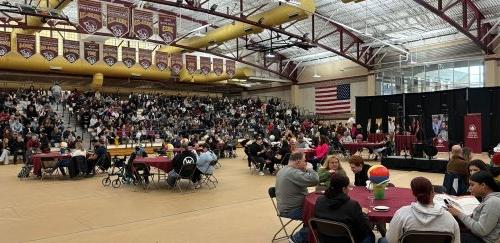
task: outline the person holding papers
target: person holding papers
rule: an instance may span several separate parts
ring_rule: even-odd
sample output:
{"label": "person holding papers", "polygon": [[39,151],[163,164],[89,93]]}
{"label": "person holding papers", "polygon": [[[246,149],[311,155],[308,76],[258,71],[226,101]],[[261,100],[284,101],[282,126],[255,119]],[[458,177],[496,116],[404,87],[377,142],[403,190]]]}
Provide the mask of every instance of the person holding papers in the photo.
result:
{"label": "person holding papers", "polygon": [[462,243],[473,243],[479,242],[486,243],[496,243],[500,238],[500,196],[499,189],[492,176],[492,175],[485,171],[479,171],[470,176],[469,184],[469,190],[471,194],[478,198],[482,198],[481,202],[473,211],[472,215],[467,215],[456,207],[448,203],[448,211],[459,219],[471,232],[461,233]]}

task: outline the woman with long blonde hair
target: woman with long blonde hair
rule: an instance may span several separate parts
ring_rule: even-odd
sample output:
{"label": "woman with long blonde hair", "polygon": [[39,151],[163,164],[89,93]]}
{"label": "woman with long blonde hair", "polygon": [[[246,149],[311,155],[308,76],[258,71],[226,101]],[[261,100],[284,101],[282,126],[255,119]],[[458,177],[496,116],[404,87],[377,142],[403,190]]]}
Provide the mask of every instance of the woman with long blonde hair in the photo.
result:
{"label": "woman with long blonde hair", "polygon": [[342,167],[340,161],[337,157],[333,156],[329,156],[325,161],[323,165],[319,168],[318,173],[320,181],[320,185],[322,185],[329,186],[330,180],[333,174],[334,175],[341,175],[346,176],[346,172],[345,171]]}

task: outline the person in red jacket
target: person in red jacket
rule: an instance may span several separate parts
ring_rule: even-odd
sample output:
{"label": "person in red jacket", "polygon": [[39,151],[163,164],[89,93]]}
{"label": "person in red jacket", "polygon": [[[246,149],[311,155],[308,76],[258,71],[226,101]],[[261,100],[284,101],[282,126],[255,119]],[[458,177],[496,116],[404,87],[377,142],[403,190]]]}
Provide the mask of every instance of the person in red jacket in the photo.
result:
{"label": "person in red jacket", "polygon": [[317,171],[318,163],[321,163],[323,159],[325,159],[328,154],[329,150],[329,139],[325,136],[320,136],[320,139],[319,144],[315,149],[315,155],[309,162],[313,165],[313,169]]}

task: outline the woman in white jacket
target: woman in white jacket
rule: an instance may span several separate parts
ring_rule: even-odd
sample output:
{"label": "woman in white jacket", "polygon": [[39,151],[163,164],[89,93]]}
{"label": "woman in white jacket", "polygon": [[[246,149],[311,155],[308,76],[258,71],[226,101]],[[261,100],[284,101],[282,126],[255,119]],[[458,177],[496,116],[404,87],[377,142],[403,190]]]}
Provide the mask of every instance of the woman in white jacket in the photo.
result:
{"label": "woman in white jacket", "polygon": [[453,241],[455,243],[460,243],[460,230],[457,222],[450,213],[445,210],[442,206],[435,205],[433,202],[434,194],[433,188],[431,183],[426,177],[416,177],[411,182],[411,187],[413,195],[416,197],[417,201],[407,206],[400,208],[395,214],[391,221],[386,235],[386,239],[381,239],[379,242],[397,243],[405,232],[410,231],[436,231],[453,233],[455,237]]}

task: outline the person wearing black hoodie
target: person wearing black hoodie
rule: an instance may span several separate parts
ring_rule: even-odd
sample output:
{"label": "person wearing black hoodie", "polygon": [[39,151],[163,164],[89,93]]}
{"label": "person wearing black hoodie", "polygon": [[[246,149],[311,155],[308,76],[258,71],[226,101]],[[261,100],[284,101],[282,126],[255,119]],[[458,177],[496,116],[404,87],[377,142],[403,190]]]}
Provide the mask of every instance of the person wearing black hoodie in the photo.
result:
{"label": "person wearing black hoodie", "polygon": [[[375,242],[375,237],[372,231],[366,214],[369,212],[367,208],[362,208],[357,201],[351,200],[348,195],[350,182],[348,177],[344,175],[335,175],[331,177],[330,183],[330,187],[325,191],[325,195],[318,198],[315,207],[315,217],[322,219],[330,220],[346,224],[349,228],[356,243],[371,243]],[[320,242],[329,242],[346,243],[350,242],[350,239],[345,237],[336,237],[334,238],[319,234]]]}

